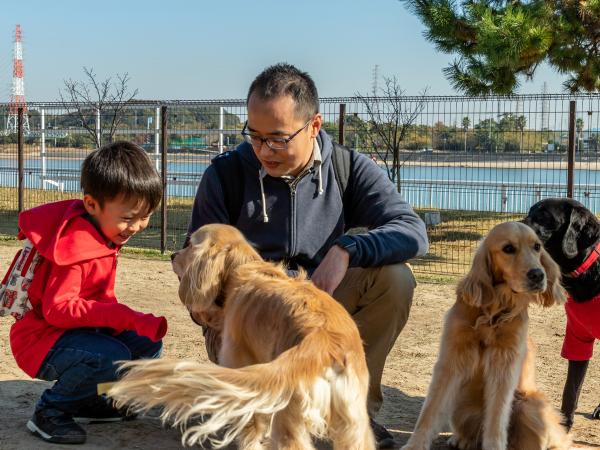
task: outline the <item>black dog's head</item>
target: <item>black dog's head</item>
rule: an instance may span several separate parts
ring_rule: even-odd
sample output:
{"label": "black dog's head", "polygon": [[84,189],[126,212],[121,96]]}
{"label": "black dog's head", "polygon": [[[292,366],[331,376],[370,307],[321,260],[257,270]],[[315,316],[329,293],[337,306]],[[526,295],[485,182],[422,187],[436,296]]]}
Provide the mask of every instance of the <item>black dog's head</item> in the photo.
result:
{"label": "black dog's head", "polygon": [[588,301],[600,293],[600,260],[596,260],[584,273],[576,277],[570,276],[571,272],[580,267],[593,250],[596,244],[600,239],[600,223],[594,214],[578,202],[571,199],[552,198],[540,201],[531,207],[527,217],[522,221],[533,228],[547,251],[559,266],[563,275],[562,284],[576,302]]}
{"label": "black dog's head", "polygon": [[563,270],[572,270],[585,259],[589,253],[588,249],[594,246],[600,237],[600,223],[593,213],[592,213],[580,203],[572,199],[550,198],[541,201],[532,206],[523,222],[533,228],[544,244],[546,249]]}

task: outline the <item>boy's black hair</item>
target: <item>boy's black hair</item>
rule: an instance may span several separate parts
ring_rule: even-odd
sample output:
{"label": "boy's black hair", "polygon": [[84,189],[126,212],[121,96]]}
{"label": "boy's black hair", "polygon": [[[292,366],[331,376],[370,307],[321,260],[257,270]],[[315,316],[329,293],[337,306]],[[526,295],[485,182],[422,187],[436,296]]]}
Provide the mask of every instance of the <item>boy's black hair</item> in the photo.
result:
{"label": "boy's black hair", "polygon": [[256,94],[260,99],[269,100],[284,95],[288,95],[292,97],[296,103],[296,115],[306,121],[319,112],[319,104],[318,93],[314,82],[308,73],[301,71],[294,66],[286,63],[280,63],[269,67],[259,74],[252,83],[248,91],[247,102],[250,98],[251,94]]}
{"label": "boy's black hair", "polygon": [[150,212],[154,211],[158,206],[162,198],[162,181],[145,151],[139,146],[127,141],[119,141],[104,146],[91,152],[84,160],[81,170],[81,186],[83,193],[92,196],[103,207],[105,202],[121,197],[126,201],[134,199],[144,202]]}

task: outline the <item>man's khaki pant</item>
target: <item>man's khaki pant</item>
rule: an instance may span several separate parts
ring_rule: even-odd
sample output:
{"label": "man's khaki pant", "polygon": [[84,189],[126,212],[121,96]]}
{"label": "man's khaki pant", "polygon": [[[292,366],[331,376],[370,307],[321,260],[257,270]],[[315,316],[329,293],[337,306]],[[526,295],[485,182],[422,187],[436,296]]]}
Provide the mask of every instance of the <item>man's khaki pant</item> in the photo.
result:
{"label": "man's khaki pant", "polygon": [[413,297],[416,282],[409,264],[394,264],[386,266],[371,268],[351,268],[335,291],[333,297],[341,303],[354,318],[364,343],[367,363],[370,377],[370,386],[368,398],[368,411],[371,416],[375,416],[382,404],[383,398],[381,387],[381,379],[386,359],[408,319]]}
{"label": "man's khaki pant", "polygon": [[[350,268],[332,296],[341,303],[352,316],[356,322],[365,347],[366,358],[370,377],[370,386],[368,398],[368,412],[373,417],[379,410],[383,401],[381,386],[381,379],[386,359],[400,333],[408,320],[416,282],[409,264],[394,264],[375,268]],[[211,329],[203,328],[208,356],[211,361],[218,363],[217,357],[221,342],[220,335]]]}

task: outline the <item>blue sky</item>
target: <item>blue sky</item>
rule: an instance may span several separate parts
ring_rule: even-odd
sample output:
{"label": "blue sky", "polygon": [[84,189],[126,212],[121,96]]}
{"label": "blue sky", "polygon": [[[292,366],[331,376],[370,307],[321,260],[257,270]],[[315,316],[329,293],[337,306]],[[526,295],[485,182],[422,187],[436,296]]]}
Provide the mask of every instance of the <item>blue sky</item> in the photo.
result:
{"label": "blue sky", "polygon": [[[25,82],[26,99],[33,101],[56,100],[65,78],[82,79],[82,66],[93,67],[101,78],[120,73],[129,72],[132,87],[139,88],[139,99],[198,99],[243,98],[250,82],[265,67],[278,61],[287,61],[310,73],[314,78],[321,96],[350,96],[357,92],[366,93],[371,89],[373,67],[378,64],[380,75],[397,76],[407,94],[417,94],[424,86],[429,86],[431,94],[457,95],[441,72],[453,58],[439,52],[422,36],[423,26],[398,0],[304,0],[295,2],[270,0],[171,1],[139,0],[54,1],[31,0],[25,2],[4,1],[0,18],[0,103],[9,99],[12,73],[12,43],[15,24],[20,22],[23,32]],[[561,92],[562,77],[547,67],[541,67],[532,82],[523,83],[520,93],[540,93],[545,80],[549,92]]]}

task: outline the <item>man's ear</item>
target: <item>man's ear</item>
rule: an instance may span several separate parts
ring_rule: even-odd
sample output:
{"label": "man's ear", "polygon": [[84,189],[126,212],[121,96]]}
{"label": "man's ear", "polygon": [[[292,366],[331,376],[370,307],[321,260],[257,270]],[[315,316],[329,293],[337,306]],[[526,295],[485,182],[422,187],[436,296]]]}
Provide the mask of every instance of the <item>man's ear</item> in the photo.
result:
{"label": "man's ear", "polygon": [[322,126],[323,121],[321,113],[317,113],[315,117],[309,126],[309,130],[310,132],[311,138],[316,138]]}

